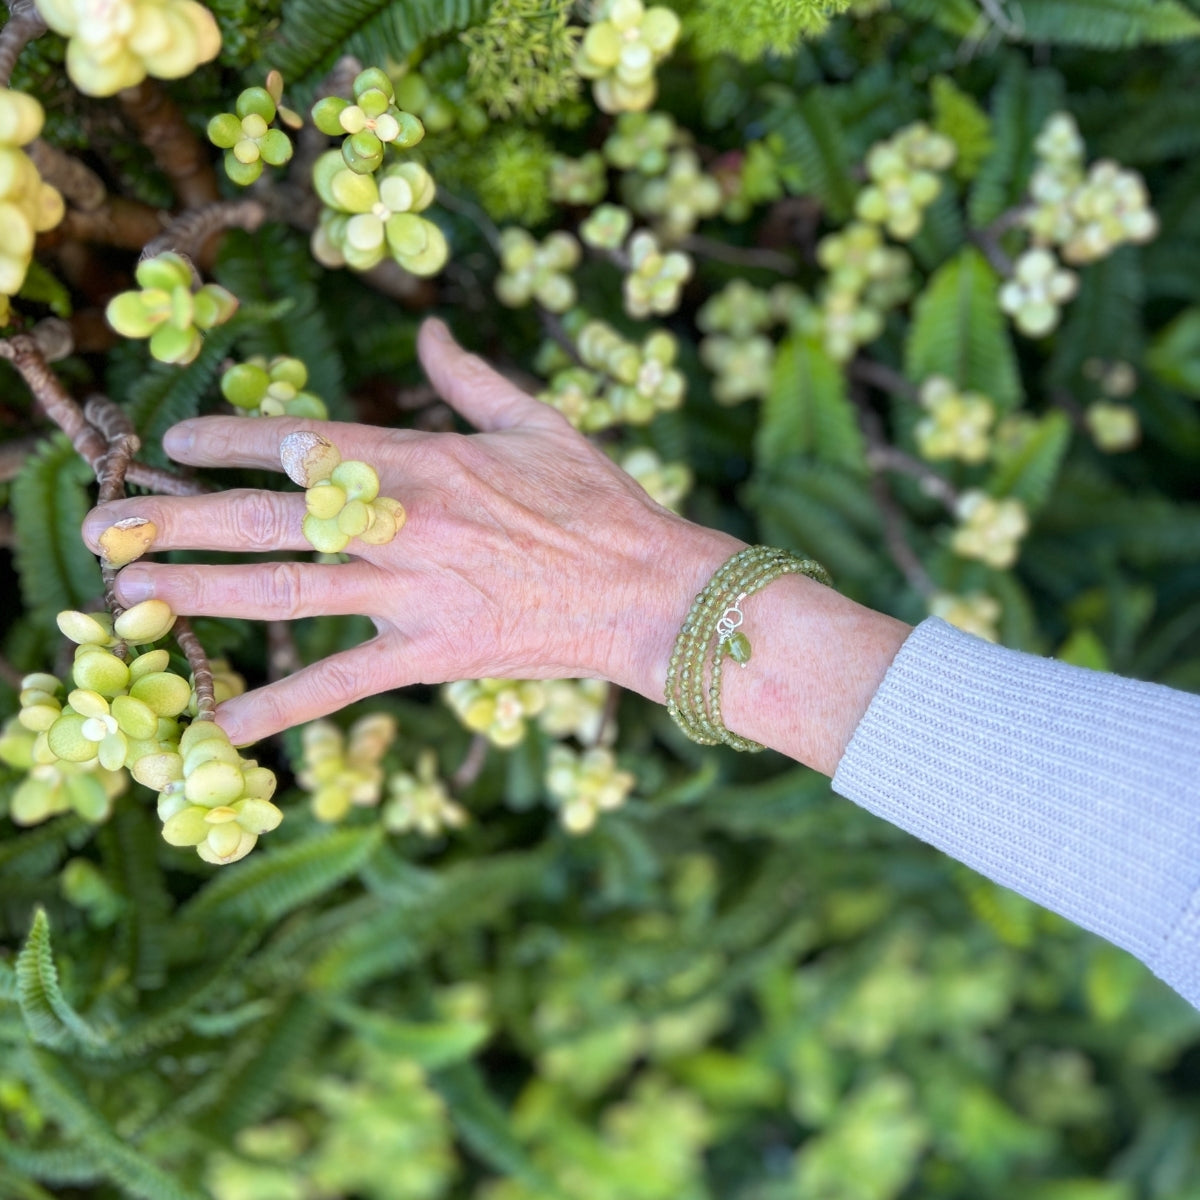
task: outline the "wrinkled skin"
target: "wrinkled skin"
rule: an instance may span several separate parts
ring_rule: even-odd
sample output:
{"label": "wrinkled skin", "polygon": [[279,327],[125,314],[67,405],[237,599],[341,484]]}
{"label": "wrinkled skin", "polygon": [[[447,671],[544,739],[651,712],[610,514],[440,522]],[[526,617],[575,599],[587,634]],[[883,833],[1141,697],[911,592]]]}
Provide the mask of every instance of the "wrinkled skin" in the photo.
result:
{"label": "wrinkled skin", "polygon": [[[174,565],[137,561],[118,575],[117,594],[123,605],[156,596],[180,613],[260,620],[290,620],[333,614],[366,614],[376,623],[376,637],[222,705],[217,716],[239,745],[332,712],[372,694],[410,684],[492,676],[527,678],[602,676],[661,701],[669,645],[692,596],[716,567],[743,543],[684,521],[663,509],[551,407],[534,400],[454,342],[442,323],[429,320],[418,339],[421,362],[442,396],[478,433],[431,433],[289,418],[206,417],[184,422],[167,431],[163,446],[175,461],[195,466],[278,469],[282,436],[300,428],[322,432],[345,459],[362,459],[377,468],[382,494],[402,500],[409,518],[393,542],[379,547],[351,542],[351,561],[333,565],[292,560],[231,565]],[[84,538],[94,550],[102,530],[121,518],[143,517],[158,526],[153,550],[301,552],[309,549],[300,529],[306,508],[300,492],[238,489],[197,497],[135,497],[97,508],[85,520]]]}

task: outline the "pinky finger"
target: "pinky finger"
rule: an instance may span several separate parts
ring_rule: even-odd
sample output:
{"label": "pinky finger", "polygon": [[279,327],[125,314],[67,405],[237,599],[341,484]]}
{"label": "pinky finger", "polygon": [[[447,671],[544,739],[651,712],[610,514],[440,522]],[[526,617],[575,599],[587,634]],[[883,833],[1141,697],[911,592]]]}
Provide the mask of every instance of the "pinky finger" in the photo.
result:
{"label": "pinky finger", "polygon": [[217,708],[216,718],[235,745],[245,746],[281,731],[333,713],[357,701],[400,685],[390,666],[390,657],[377,637],[369,641],[316,662],[283,679],[226,701]]}

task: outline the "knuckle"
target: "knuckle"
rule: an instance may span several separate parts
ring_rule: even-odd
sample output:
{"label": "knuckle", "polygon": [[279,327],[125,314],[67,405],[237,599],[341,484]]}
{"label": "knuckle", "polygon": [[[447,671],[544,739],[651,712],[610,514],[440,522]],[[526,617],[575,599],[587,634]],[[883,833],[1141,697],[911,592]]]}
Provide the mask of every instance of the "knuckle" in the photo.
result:
{"label": "knuckle", "polygon": [[300,564],[285,562],[272,564],[256,576],[256,602],[265,612],[283,619],[292,619],[304,613],[304,576]]}
{"label": "knuckle", "polygon": [[360,656],[356,655],[350,662],[335,657],[327,660],[322,667],[323,675],[322,684],[324,689],[345,704],[369,696],[382,689],[377,685],[374,668]]}
{"label": "knuckle", "polygon": [[277,549],[291,541],[295,535],[290,516],[285,512],[279,494],[263,491],[247,490],[231,498],[232,505],[230,534],[237,544],[248,550],[268,550]]}

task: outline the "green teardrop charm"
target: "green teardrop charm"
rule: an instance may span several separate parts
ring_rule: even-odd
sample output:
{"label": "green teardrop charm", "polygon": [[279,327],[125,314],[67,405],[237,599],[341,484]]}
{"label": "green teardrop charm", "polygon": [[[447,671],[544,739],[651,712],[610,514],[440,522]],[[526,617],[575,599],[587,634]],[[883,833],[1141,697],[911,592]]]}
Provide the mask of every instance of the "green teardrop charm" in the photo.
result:
{"label": "green teardrop charm", "polygon": [[737,664],[744,666],[750,660],[752,652],[750,641],[745,634],[739,631],[732,634],[726,643],[727,653]]}

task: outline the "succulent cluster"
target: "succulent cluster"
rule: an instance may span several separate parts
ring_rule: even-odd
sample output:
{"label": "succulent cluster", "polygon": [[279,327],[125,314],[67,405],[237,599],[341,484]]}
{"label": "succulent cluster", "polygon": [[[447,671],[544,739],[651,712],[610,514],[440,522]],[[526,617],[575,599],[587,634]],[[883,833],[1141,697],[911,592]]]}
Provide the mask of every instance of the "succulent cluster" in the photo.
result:
{"label": "succulent cluster", "polygon": [[436,753],[427,749],[419,753],[414,772],[398,771],[390,775],[387,781],[388,798],[382,813],[383,826],[390,832],[399,834],[414,832],[426,837],[436,837],[448,830],[462,827],[469,820],[466,810],[451,797],[445,783],[438,777]]}
{"label": "succulent cluster", "polygon": [[914,432],[919,453],[928,460],[955,459],[971,464],[983,463],[991,453],[989,435],[996,417],[995,405],[988,397],[973,391],[960,392],[950,379],[936,375],[924,380],[919,391],[919,401],[926,414],[917,424]]}
{"label": "succulent cluster", "polygon": [[573,235],[563,230],[554,231],[541,243],[521,227],[509,227],[500,233],[501,271],[495,282],[496,296],[508,307],[520,307],[534,301],[552,313],[564,313],[576,303],[576,288],[569,274],[579,263],[581,255],[580,245]]}
{"label": "succulent cluster", "polygon": [[628,262],[628,270],[624,279],[623,293],[625,310],[631,317],[644,318],[653,314],[665,315],[675,311],[679,307],[683,287],[693,272],[693,262],[687,254],[677,250],[664,250],[654,234],[646,230],[639,230],[630,238],[625,251]]}
{"label": "succulent cluster", "polygon": [[594,205],[603,199],[608,185],[605,159],[599,151],[589,151],[579,158],[556,154],[551,158],[549,168],[549,194],[551,199],[558,203],[579,206]]}
{"label": "succulent cluster", "polygon": [[1023,219],[1036,244],[1060,246],[1063,259],[1072,264],[1086,264],[1106,256],[1120,244],[1149,242],[1158,231],[1158,219],[1149,206],[1148,194],[1141,175],[1107,159],[1095,161],[1084,173],[1084,144],[1072,115],[1061,111],[1049,117],[1034,144],[1039,159],[1030,179],[1031,204]]}
{"label": "succulent cluster", "polygon": [[1050,250],[1039,246],[1025,251],[1015,262],[1012,276],[1000,287],[999,300],[1001,309],[1010,315],[1018,329],[1030,336],[1041,336],[1053,330],[1059,322],[1061,306],[1075,296],[1079,281],[1075,273],[1063,268]]}
{"label": "succulent cluster", "polygon": [[1133,394],[1137,387],[1137,373],[1130,364],[1123,361],[1107,362],[1097,359],[1088,359],[1083,364],[1083,375],[1098,384],[1103,397],[1091,403],[1085,410],[1084,422],[1097,448],[1106,453],[1124,452],[1133,448],[1140,442],[1141,430],[1138,413],[1132,406],[1120,402]]}
{"label": "succulent cluster", "polygon": [[670,510],[678,512],[682,502],[690,490],[693,482],[692,472],[686,464],[681,462],[664,462],[655,451],[648,447],[636,447],[621,455],[619,465],[640,484],[655,502]]}
{"label": "succulent cluster", "polygon": [[528,720],[539,715],[545,703],[545,691],[541,682],[487,678],[450,682],[443,690],[443,699],[466,728],[485,737],[494,747],[507,748],[517,745],[525,736]]}
{"label": "succulent cluster", "polygon": [[633,216],[627,208],[609,203],[605,203],[597,206],[580,225],[579,234],[584,243],[598,250],[610,252],[618,251],[632,228]]}
{"label": "succulent cluster", "polygon": [[44,123],[44,112],[39,102],[25,93],[0,87],[0,225],[4,230],[3,243],[0,247],[0,326],[8,322],[9,299],[21,288],[32,259],[36,235],[55,227],[64,216],[64,201],[58,190],[43,181],[37,168],[22,148],[38,137]]}
{"label": "succulent cluster", "polygon": [[78,90],[93,96],[109,96],[140,83],[147,75],[168,80],[190,75],[199,65],[215,58],[221,46],[221,34],[211,12],[195,0],[55,0],[36,0],[36,7],[49,27],[68,38],[66,70]]}
{"label": "succulent cluster", "polygon": [[214,721],[198,720],[184,727],[182,719],[194,705],[193,684],[171,671],[168,651],[148,648],[171,630],[176,616],[162,600],[146,600],[115,617],[67,610],[58,615],[59,629],[76,644],[69,691],[60,699],[63,686],[55,675],[37,673],[24,678],[20,711],[0,738],[0,759],[29,772],[12,797],[11,816],[20,823],[33,824],[70,809],[92,822],[107,820],[113,799],[125,790],[129,777],[160,793],[158,804],[164,839],[173,845],[195,847],[202,858],[213,863],[232,862],[248,853],[259,835],[277,826],[282,815],[269,801],[276,782],[271,772],[240,756]]}
{"label": "succulent cluster", "polygon": [[713,396],[720,404],[731,405],[765,395],[770,386],[776,355],[775,343],[766,333],[778,320],[778,306],[773,304],[769,293],[737,278],[706,300],[697,315],[697,324],[704,333],[699,349],[701,361],[714,373]]}
{"label": "succulent cluster", "polygon": [[317,101],[312,109],[312,119],[317,128],[328,136],[342,137],[341,152],[345,165],[358,174],[371,174],[382,165],[386,147],[411,148],[423,140],[425,128],[420,119],[396,106],[394,87],[387,73],[379,68],[368,68],[357,75],[352,84],[353,100],[335,96],[327,96]]}
{"label": "succulent cluster", "polygon": [[[683,402],[685,387],[684,376],[673,366],[678,350],[674,337],[662,329],[652,332],[639,345],[624,338],[603,321],[588,320],[575,336],[578,352],[585,366],[600,375],[602,392],[586,409],[578,427],[591,432],[619,423],[646,424],[659,412],[677,409]],[[539,397],[557,405],[555,382],[552,378],[550,389]],[[577,374],[572,379],[580,383],[584,377]]]}
{"label": "succulent cluster", "polygon": [[149,351],[154,358],[165,363],[184,365],[194,360],[202,349],[204,332],[229,320],[237,310],[238,299],[217,283],[197,286],[190,263],[179,254],[168,251],[143,260],[136,266],[135,277],[140,288],[118,294],[109,301],[106,311],[107,322],[122,336],[136,339],[149,338]]}
{"label": "succulent cluster", "polygon": [[814,302],[785,284],[776,289],[775,306],[788,307],[790,297],[793,325],[819,338],[830,357],[839,362],[847,362],[861,346],[873,341],[883,332],[885,313],[908,297],[911,285],[911,261],[905,250],[885,244],[880,226],[857,219],[839,233],[829,234],[818,243],[817,260],[828,272]]}
{"label": "succulent cluster", "polygon": [[321,435],[310,431],[287,434],[280,443],[281,462],[286,473],[297,485],[305,488],[306,514],[302,526],[306,539],[320,553],[335,554],[341,552],[354,537],[369,545],[382,545],[392,541],[406,520],[406,512],[399,501],[379,495],[380,482],[377,473],[369,464],[356,460],[343,460],[335,446]]}
{"label": "succulent cluster", "polygon": [[925,210],[939,194],[941,183],[938,173],[953,166],[956,156],[956,147],[950,139],[932,130],[922,122],[916,122],[902,129],[891,137],[872,146],[864,160],[869,182],[856,199],[855,212],[860,219],[884,227],[891,237],[908,242],[920,231]]}
{"label": "succulent cluster", "polygon": [[592,747],[579,753],[558,742],[548,750],[545,781],[547,790],[559,809],[561,821],[567,832],[580,835],[591,830],[602,813],[620,808],[626,801],[636,782],[633,773],[618,768],[613,751],[603,747]]}
{"label": "succulent cluster", "polygon": [[802,190],[802,179],[798,171],[787,164],[786,148],[778,134],[773,133],[762,139],[749,142],[743,149],[720,156],[710,167],[710,172],[721,188],[723,199],[721,215],[732,223],[744,222],[750,217],[755,207],[778,200],[784,193],[785,185],[796,191]]}
{"label": "succulent cluster", "polygon": [[593,93],[598,108],[607,113],[644,111],[653,104],[657,90],[655,68],[674,48],[681,29],[680,20],[672,10],[661,6],[645,7],[641,0],[599,0],[595,7],[591,23],[578,48],[576,68],[580,75],[593,81]]}
{"label": "succulent cluster", "polygon": [[324,419],[329,415],[324,402],[314,394],[303,390],[308,381],[308,369],[300,359],[287,356],[276,356],[269,360],[262,356],[254,356],[243,363],[235,364],[224,371],[220,383],[221,394],[239,411],[251,416],[286,416]]}
{"label": "succulent cluster", "polygon": [[477,137],[487,129],[489,124],[488,115],[482,107],[464,96],[460,80],[457,87],[447,87],[446,81],[441,81],[435,88],[419,70],[408,68],[400,72],[391,72],[395,93],[394,102],[398,108],[419,118],[427,133],[431,135],[443,134],[456,130],[469,138]]}
{"label": "succulent cluster", "polygon": [[353,807],[376,807],[380,802],[384,785],[383,758],[396,739],[396,721],[385,713],[372,713],[355,720],[346,734],[330,720],[312,721],[301,728],[301,761],[296,774],[297,782],[310,793],[313,814],[318,820],[331,823],[341,821]]}
{"label": "succulent cluster", "polygon": [[938,592],[929,598],[928,608],[931,615],[939,617],[963,631],[993,642],[1000,640],[997,625],[1001,613],[1001,606],[995,598],[985,593],[975,592],[960,595],[946,592]]}
{"label": "succulent cluster", "polygon": [[635,211],[653,221],[655,231],[665,242],[681,241],[690,235],[701,221],[720,212],[724,198],[719,182],[703,170],[696,152],[687,146],[672,152],[665,172],[648,177],[637,174],[626,175],[623,181],[626,200]]}
{"label": "succulent cluster", "polygon": [[327,267],[346,266],[365,272],[389,257],[415,275],[432,275],[443,267],[450,251],[444,235],[436,224],[421,215],[435,200],[436,188],[430,173],[416,161],[388,161],[389,155],[417,144],[424,136],[424,126],[418,117],[397,107],[391,79],[380,68],[369,68],[354,78],[353,101],[331,95],[317,102],[312,117],[319,130],[331,136],[343,136],[341,147],[318,156],[313,168],[313,187],[324,206],[312,238],[312,254]]}
{"label": "succulent cluster", "polygon": [[952,549],[963,557],[977,559],[997,569],[1012,567],[1018,557],[1020,541],[1029,530],[1029,522],[1025,507],[1020,500],[1012,498],[998,499],[978,490],[963,492],[956,504],[955,514],[960,524],[953,534],[951,542]]}
{"label": "succulent cluster", "polygon": [[212,721],[195,721],[182,732],[177,752],[160,755],[156,767],[171,780],[159,789],[158,816],[164,822],[163,837],[171,845],[194,848],[201,859],[215,865],[229,864],[245,857],[255,846],[259,836],[278,827],[283,813],[271,801],[277,782],[271,770],[241,756],[220,727]]}
{"label": "succulent cluster", "polygon": [[606,706],[610,693],[610,684],[600,679],[560,679],[543,682],[544,704],[537,718],[540,730],[554,738],[574,737],[584,744],[596,744],[606,732],[604,728]]}
{"label": "succulent cluster", "polygon": [[283,80],[279,72],[271,71],[265,87],[249,87],[240,93],[235,104],[235,111],[219,113],[208,121],[207,136],[214,145],[225,150],[224,168],[231,181],[242,186],[250,185],[262,175],[263,165],[280,166],[289,161],[294,153],[290,137],[282,130],[269,128],[278,116],[290,123],[300,119],[289,110],[280,108]]}
{"label": "succulent cluster", "polygon": [[608,163],[622,171],[635,172],[648,177],[659,175],[666,171],[670,163],[670,149],[681,140],[682,135],[673,117],[666,112],[623,112],[617,116],[613,128],[602,145],[602,153]]}
{"label": "succulent cluster", "polygon": [[436,187],[427,169],[415,162],[399,162],[381,170],[377,176],[349,169],[338,151],[330,151],[318,158],[313,170],[314,187],[324,206],[311,242],[314,256],[326,266],[347,265],[356,270],[367,271],[389,256],[414,275],[432,275],[444,266],[450,249],[438,225],[420,215],[436,198]]}

